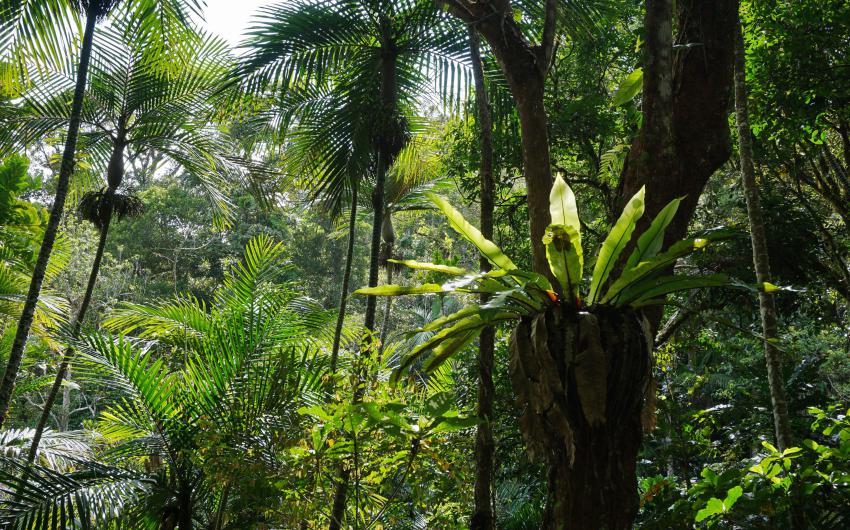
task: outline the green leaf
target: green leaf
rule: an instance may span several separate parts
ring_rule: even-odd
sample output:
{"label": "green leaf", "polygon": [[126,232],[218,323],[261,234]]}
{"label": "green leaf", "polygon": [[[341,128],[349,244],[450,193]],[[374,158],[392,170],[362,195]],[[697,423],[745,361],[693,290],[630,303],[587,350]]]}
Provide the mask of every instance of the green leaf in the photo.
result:
{"label": "green leaf", "polygon": [[543,239],[545,245],[547,258],[551,271],[562,287],[562,292],[573,300],[577,299],[581,279],[582,257],[576,246],[580,241],[576,242],[575,234],[570,227],[563,225],[550,225],[547,229]]}
{"label": "green leaf", "polygon": [[642,90],[643,76],[643,72],[642,68],[637,68],[626,77],[614,95],[612,101],[613,106],[620,106],[634,99]]}
{"label": "green leaf", "polygon": [[615,305],[625,305],[634,298],[629,295],[640,282],[647,281],[667,267],[672,265],[680,258],[690,254],[696,250],[696,244],[694,239],[687,239],[675,243],[667,250],[645,261],[641,261],[634,267],[625,269],[623,273],[613,282],[602,299],[602,303],[614,301]]}
{"label": "green leaf", "polygon": [[583,273],[583,252],[581,238],[581,228],[574,193],[561,176],[557,175],[550,193],[550,208],[551,224],[547,229],[544,241],[551,270],[560,283],[565,294],[570,294],[577,299],[579,286]]}
{"label": "green leaf", "polygon": [[639,238],[636,246],[626,263],[625,269],[628,270],[647,260],[656,256],[662,247],[666,229],[675,217],[678,208],[682,199],[678,198],[668,203],[654,219],[649,227]]}
{"label": "green leaf", "polygon": [[695,522],[700,522],[711,516],[724,513],[724,507],[723,503],[720,499],[712,497],[707,503],[706,507],[698,511],[698,512],[695,518]]}
{"label": "green leaf", "polygon": [[741,486],[735,486],[727,491],[727,495],[723,502],[724,506],[727,511],[733,506],[742,495],[743,491]]}
{"label": "green leaf", "polygon": [[[404,358],[399,366],[393,373],[391,377],[391,383],[395,384],[403,373],[408,370],[419,357],[428,351],[436,348],[446,342],[453,343],[456,337],[460,336],[464,339],[472,340],[483,327],[487,324],[478,313],[460,320],[450,327],[442,330],[424,342],[418,345]],[[433,368],[437,368],[430,363],[428,364]],[[446,347],[442,347],[444,352]]]}
{"label": "green leaf", "polygon": [[443,273],[451,275],[463,275],[470,274],[470,272],[462,268],[447,265],[424,262],[420,262],[415,260],[402,260],[388,259],[389,262],[402,265],[412,269],[421,270]]}
{"label": "green leaf", "polygon": [[417,286],[385,285],[373,287],[366,287],[356,290],[353,294],[357,295],[372,296],[396,296],[418,294],[430,294],[447,292],[441,285],[430,283]]}
{"label": "green leaf", "polygon": [[780,290],[782,289],[778,286],[769,282],[762,282],[761,285],[761,290],[766,293],[772,293]]}
{"label": "green leaf", "polygon": [[710,287],[718,287],[727,286],[731,284],[729,277],[723,274],[713,274],[702,276],[668,276],[648,281],[646,286],[642,285],[636,286],[641,289],[636,296],[629,296],[633,300],[628,304],[636,308],[655,303],[657,299],[661,298],[672,293],[695,289]]}
{"label": "green leaf", "polygon": [[576,203],[575,195],[569,186],[560,175],[557,175],[550,193],[550,213],[552,225],[562,225],[572,229],[570,235],[575,238],[574,243],[581,258],[582,253],[581,242],[581,228]]}
{"label": "green leaf", "polygon": [[445,215],[453,229],[457,231],[462,237],[477,247],[484,256],[494,265],[502,269],[508,270],[517,269],[516,265],[505,255],[499,247],[484,237],[478,229],[473,226],[453,207],[449,204],[447,200],[440,196],[429,192],[428,196]]}
{"label": "green leaf", "polygon": [[642,215],[644,211],[644,203],[645,187],[642,187],[630,200],[602,245],[594,267],[588,299],[588,305],[592,305],[601,293],[601,289],[604,285],[619,256],[628,243],[634,231],[637,221]]}

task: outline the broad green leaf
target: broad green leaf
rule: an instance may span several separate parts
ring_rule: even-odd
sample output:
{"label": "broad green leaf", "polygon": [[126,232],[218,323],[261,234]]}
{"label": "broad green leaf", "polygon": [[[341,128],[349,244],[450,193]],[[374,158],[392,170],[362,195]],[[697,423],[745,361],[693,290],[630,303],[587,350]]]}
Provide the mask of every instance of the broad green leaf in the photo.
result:
{"label": "broad green leaf", "polygon": [[437,206],[442,211],[449,221],[452,228],[458,232],[465,239],[476,246],[487,259],[497,267],[507,270],[517,269],[516,265],[505,255],[499,247],[484,237],[478,229],[473,226],[453,207],[443,197],[429,192],[428,196]]}
{"label": "broad green leaf", "polygon": [[441,365],[453,355],[463,349],[475,339],[480,332],[480,327],[457,335],[448,340],[443,341],[433,349],[433,355],[423,364],[423,369],[428,372],[432,371]]}
{"label": "broad green leaf", "polygon": [[725,509],[728,510],[733,506],[742,495],[743,491],[741,486],[735,486],[727,491],[727,495],[723,502]]}
{"label": "broad green leaf", "polygon": [[431,283],[418,286],[385,285],[373,287],[365,287],[357,290],[352,294],[368,296],[396,296],[418,294],[426,294],[443,293],[447,291],[440,285]]}
{"label": "broad green leaf", "polygon": [[620,106],[634,99],[642,90],[643,78],[643,72],[642,68],[637,68],[626,77],[614,95],[612,101],[613,106]]}
{"label": "broad green leaf", "polygon": [[564,225],[550,225],[547,229],[543,239],[545,245],[547,258],[551,271],[561,285],[564,296],[577,301],[582,270],[582,257],[579,248],[580,242],[571,227]]}
{"label": "broad green leaf", "polygon": [[[580,264],[583,264],[583,254],[581,242],[581,227],[574,193],[569,186],[560,175],[557,175],[550,193],[550,209],[551,225],[561,225],[566,226],[569,234],[576,249]],[[581,275],[581,269],[578,274]]]}
{"label": "broad green leaf", "polygon": [[478,313],[481,312],[481,308],[476,305],[471,305],[451,314],[438,318],[430,322],[418,330],[418,332],[425,332],[434,331],[441,328],[447,324]]}
{"label": "broad green leaf", "polygon": [[414,260],[402,260],[388,259],[389,262],[402,265],[412,269],[423,270],[448,274],[451,275],[463,275],[470,274],[470,272],[462,268],[441,264],[437,264],[425,262],[421,262]]}
{"label": "broad green leaf", "polygon": [[479,314],[474,314],[466,318],[460,320],[450,327],[442,330],[424,342],[418,345],[404,358],[399,366],[393,373],[391,377],[391,382],[395,384],[403,372],[407,371],[410,367],[423,353],[436,348],[445,341],[450,341],[457,336],[461,335],[465,337],[468,334],[476,335],[487,323],[483,320]]}
{"label": "broad green leaf", "polygon": [[723,503],[720,499],[712,497],[707,503],[706,507],[698,511],[695,518],[695,522],[700,522],[709,517],[715,515],[724,513],[724,507]]}
{"label": "broad green leaf", "polygon": [[727,286],[731,284],[728,277],[722,273],[702,276],[668,276],[650,280],[644,285],[636,286],[635,291],[630,293],[621,303],[630,305],[635,308],[655,303],[660,298],[672,293],[701,288]]}
{"label": "broad green leaf", "polygon": [[766,293],[772,293],[781,290],[781,288],[769,282],[762,282],[761,285],[761,290]]}
{"label": "broad green leaf", "polygon": [[630,240],[638,220],[644,212],[644,203],[645,187],[642,187],[630,200],[603,243],[600,249],[594,268],[588,298],[588,305],[595,303],[611,271],[614,267],[622,251]]}
{"label": "broad green leaf", "polygon": [[639,238],[636,246],[626,263],[625,270],[631,269],[640,263],[656,256],[662,247],[666,229],[672,221],[675,216],[682,198],[677,198],[668,203],[654,219],[649,227]]}
{"label": "broad green leaf", "polygon": [[627,290],[641,282],[645,281],[662,272],[667,267],[672,265],[680,258],[690,254],[697,248],[693,239],[687,239],[675,243],[667,250],[645,261],[641,261],[634,267],[625,269],[623,273],[613,282],[602,299],[601,303],[607,303],[613,301],[617,306],[628,301],[624,299]]}

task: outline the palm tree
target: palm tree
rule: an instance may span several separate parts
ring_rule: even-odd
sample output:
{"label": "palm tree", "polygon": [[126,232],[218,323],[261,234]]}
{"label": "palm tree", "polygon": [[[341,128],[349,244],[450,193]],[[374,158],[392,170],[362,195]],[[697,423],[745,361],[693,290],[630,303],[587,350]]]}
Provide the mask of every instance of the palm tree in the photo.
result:
{"label": "palm tree", "polygon": [[[495,445],[491,426],[495,397],[493,375],[495,340],[495,328],[487,327],[479,334],[478,373],[478,416],[480,423],[477,428],[475,446],[476,472],[474,491],[474,506],[470,524],[471,530],[493,530],[495,526],[495,515],[493,511],[493,481],[495,470]],[[480,39],[475,28],[469,27],[469,38],[472,62],[477,119],[479,130],[479,147],[480,165],[479,172],[481,201],[480,224],[482,236],[489,240],[493,239],[495,189],[493,159],[492,136],[493,120],[485,82],[484,72],[480,49]],[[486,273],[491,269],[489,261],[482,256],[479,263],[481,273]],[[489,298],[486,294],[481,294],[481,303],[485,304]]]}
{"label": "palm tree", "polygon": [[[99,463],[80,461],[68,472],[57,472],[45,466],[33,466],[26,484],[20,477],[22,463],[5,457],[0,468],[0,487],[23,493],[18,499],[6,497],[0,500],[0,523],[35,529],[68,526],[73,517],[81,518],[80,524],[102,527],[111,520],[120,528],[192,529],[194,525],[222,529],[227,509],[246,506],[239,480],[241,469],[269,469],[281,461],[279,438],[301,431],[306,420],[297,409],[321,398],[326,365],[315,352],[330,339],[324,328],[333,316],[302,296],[281,280],[287,272],[282,264],[283,246],[262,235],[248,242],[243,262],[233,267],[210,306],[188,296],[152,305],[126,305],[104,324],[108,329],[137,334],[141,341],[121,335],[92,334],[74,342],[78,352],[72,363],[80,379],[115,390],[118,398],[102,411],[95,425],[106,446]],[[221,462],[237,463],[244,467],[222,472]],[[173,352],[178,365],[173,370],[164,354]],[[143,469],[130,464],[143,460]],[[258,515],[262,507],[252,506]]]}
{"label": "palm tree", "polygon": [[[248,88],[254,92],[275,88],[284,93],[309,87],[329,87],[335,95],[324,100],[342,105],[335,111],[322,112],[325,117],[334,114],[336,119],[329,123],[319,123],[303,109],[296,113],[296,118],[313,120],[312,130],[327,139],[311,151],[320,159],[340,161],[338,150],[350,148],[358,153],[357,164],[342,172],[343,165],[335,162],[315,177],[313,189],[328,193],[342,189],[353,190],[367,172],[374,174],[372,201],[374,216],[370,262],[370,284],[377,284],[386,173],[408,137],[405,113],[414,106],[416,96],[426,89],[429,71],[435,71],[446,80],[445,89],[450,90],[460,81],[459,64],[463,49],[439,12],[430,2],[411,0],[399,2],[338,0],[331,2],[310,1],[284,4],[265,9],[260,20],[251,32],[247,45],[251,50],[239,70]],[[368,299],[365,320],[367,330],[375,330],[375,299]],[[455,73],[453,87],[447,84]]]}
{"label": "palm tree", "polygon": [[[39,188],[40,184],[28,176],[29,161],[23,156],[15,154],[0,162],[0,338],[12,331],[20,315],[30,277],[34,267],[38,244],[42,236],[46,222],[46,212],[19,197],[27,192]],[[66,306],[63,300],[48,293],[42,293],[34,315],[33,329],[39,338],[51,342],[48,328],[55,326]],[[60,241],[47,270],[47,279],[52,278],[64,268],[68,260],[67,246]],[[10,345],[8,341],[0,339],[4,349]]]}
{"label": "palm tree", "polygon": [[[4,0],[0,6],[0,42],[6,50],[10,50],[13,64],[23,69],[27,68],[26,60],[34,58],[38,62],[67,63],[70,38],[78,16],[85,16],[85,23],[74,80],[74,88],[57,186],[49,219],[46,227],[9,358],[0,387],[0,427],[5,421],[27,339],[63,212],[71,176],[74,170],[75,156],[88,72],[96,24],[107,17],[121,4],[121,0]],[[122,14],[137,24],[146,38],[154,35],[163,36],[183,29],[188,23],[188,12],[198,13],[200,5],[199,0],[127,0],[121,8]],[[0,139],[3,149],[24,147],[13,142],[7,136]]]}
{"label": "palm tree", "polygon": [[[285,93],[290,87],[321,86],[329,81],[348,109],[365,115],[349,115],[348,123],[357,123],[370,117],[371,129],[369,148],[372,155],[374,179],[371,198],[373,213],[368,284],[375,287],[378,282],[386,174],[407,140],[404,111],[414,107],[415,99],[427,84],[429,72],[435,72],[446,81],[445,86],[453,79],[460,81],[458,62],[465,50],[464,43],[434,3],[426,0],[337,0],[328,2],[309,1],[288,3],[265,9],[247,44],[250,50],[239,71],[247,87],[258,93],[273,88]],[[345,505],[347,478],[342,477],[332,511],[331,529],[340,527]],[[364,324],[368,334],[376,331],[376,298],[367,297]],[[363,385],[358,385],[354,400],[359,400]]]}
{"label": "palm tree", "polygon": [[[106,169],[106,186],[95,192],[85,193],[79,206],[80,215],[99,229],[99,239],[86,290],[72,325],[72,335],[78,334],[88,309],[99,272],[111,220],[140,212],[142,204],[137,197],[119,193],[125,174],[125,159],[154,153],[197,177],[204,186],[218,210],[226,213],[226,200],[221,193],[225,178],[238,170],[230,159],[232,150],[225,137],[206,122],[213,111],[211,104],[226,71],[229,59],[226,45],[222,40],[201,35],[191,41],[194,46],[178,48],[169,60],[178,60],[182,67],[173,69],[148,57],[138,31],[117,22],[101,32],[92,52],[90,81],[82,111],[80,141],[82,151],[92,159],[92,166]],[[9,109],[1,118],[4,125],[15,128],[14,135],[20,144],[29,144],[66,125],[68,117],[65,103],[70,96],[70,86],[65,92],[60,89],[67,72],[47,71],[32,89],[23,93],[21,103]],[[35,457],[40,437],[67,370],[71,349],[67,349],[37,425],[30,453],[31,461]]]}

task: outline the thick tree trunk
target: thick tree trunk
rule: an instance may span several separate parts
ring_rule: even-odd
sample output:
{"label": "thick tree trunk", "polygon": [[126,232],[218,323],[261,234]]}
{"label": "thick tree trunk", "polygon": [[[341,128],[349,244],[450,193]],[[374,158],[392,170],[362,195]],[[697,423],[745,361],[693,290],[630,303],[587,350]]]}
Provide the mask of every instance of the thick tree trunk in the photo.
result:
{"label": "thick tree trunk", "polygon": [[348,232],[348,238],[345,262],[340,298],[338,314],[334,335],[330,370],[331,374],[335,374],[337,366],[342,333],[349,295],[351,272],[352,274],[353,259],[356,236],[356,223],[358,192],[358,184],[354,183],[352,187],[351,205]]}
{"label": "thick tree trunk", "polygon": [[[100,231],[97,249],[91,268],[87,286],[79,309],[74,321],[72,332],[74,339],[78,336],[92,298],[93,291],[98,277],[106,243],[112,215],[112,208],[110,203],[109,208]],[[48,421],[52,408],[68,369],[74,351],[72,347],[68,347],[65,351],[53,384],[44,404],[41,416],[35,430],[28,455],[28,462],[33,463],[35,459],[42,435]],[[107,202],[114,196],[114,190],[107,191]]]}
{"label": "thick tree trunk", "polygon": [[650,378],[651,359],[649,334],[641,316],[633,311],[602,306],[589,313],[579,313],[556,306],[542,314],[523,319],[512,335],[510,372],[521,415],[521,429],[532,457],[545,461],[548,471],[547,501],[543,519],[544,529],[631,529],[639,507],[637,489],[636,460],[642,437],[641,412]]}
{"label": "thick tree trunk", "polygon": [[[647,82],[659,82],[644,95],[652,100],[645,103],[644,128],[633,143],[621,177],[621,198],[624,202],[645,185],[646,189],[646,212],[643,219],[647,223],[671,200],[684,196],[676,217],[667,230],[667,242],[679,240],[685,235],[703,189],[709,178],[731,155],[731,142],[728,124],[733,82],[734,34],[737,17],[737,0],[683,0],[676,3],[677,29],[676,45],[672,59],[672,127],[675,154],[671,170],[666,172],[648,172],[643,160],[651,162],[665,160],[657,155],[664,146],[655,144],[665,127],[665,119],[658,119],[645,113],[665,113],[664,105],[662,75],[661,49],[648,51],[654,58],[646,67],[654,65],[659,71],[655,76],[648,72]],[[647,17],[666,8],[663,2],[649,1]],[[658,28],[648,28],[648,39],[660,34]],[[658,38],[653,46],[667,47],[663,40]]]}
{"label": "thick tree trunk", "polygon": [[48,264],[63,213],[71,174],[74,169],[74,161],[92,46],[93,36],[97,18],[90,13],[87,18],[83,37],[67,135],[62,158],[55,196],[39,252],[25,303],[17,326],[16,333],[0,388],[0,428],[4,424],[11,402],[13,390],[37,304]]}
{"label": "thick tree trunk", "polygon": [[[494,500],[495,446],[491,425],[495,396],[493,377],[495,330],[491,327],[486,327],[479,337],[477,414],[480,422],[477,428],[475,442],[475,464],[474,506],[470,524],[471,530],[491,530],[495,529]],[[480,53],[480,44],[476,30],[470,27],[469,35],[478,123],[480,131],[480,186],[481,198],[480,229],[483,237],[493,240],[494,187],[492,136],[492,117],[484,80],[483,66]],[[490,271],[491,266],[488,260],[482,256],[479,267],[482,272]],[[481,295],[481,303],[487,303],[488,295]]]}
{"label": "thick tree trunk", "polygon": [[[735,56],[735,106],[738,134],[742,189],[745,196],[753,254],[753,261],[758,284],[771,281],[771,276],[766,235],[753,159],[753,147],[748,115],[745,52],[740,24],[738,23]],[[781,353],[773,343],[778,339],[777,322],[777,313],[773,294],[759,291],[759,301],[764,341],[764,349],[777,444],[780,451],[793,446],[789,415],[782,370]]]}

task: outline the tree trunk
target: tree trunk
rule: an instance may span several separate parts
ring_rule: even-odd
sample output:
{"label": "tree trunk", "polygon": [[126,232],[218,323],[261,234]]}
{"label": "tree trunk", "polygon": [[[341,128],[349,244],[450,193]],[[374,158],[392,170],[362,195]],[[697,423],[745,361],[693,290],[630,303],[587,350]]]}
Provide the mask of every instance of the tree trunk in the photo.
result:
{"label": "tree trunk", "polygon": [[[98,245],[91,269],[86,290],[73,325],[72,336],[77,338],[92,298],[93,291],[98,277],[112,216],[112,207],[109,203],[109,208],[100,231]],[[38,423],[35,430],[28,454],[28,462],[33,463],[35,459],[42,435],[48,421],[52,408],[68,369],[74,351],[72,347],[68,347],[65,351],[53,384],[46,400]],[[114,189],[106,192],[108,202],[114,194]]]}
{"label": "tree trunk", "polygon": [[92,14],[88,14],[80,52],[80,57],[66,141],[64,148],[56,192],[48,221],[42,241],[26,299],[18,324],[14,340],[0,388],[0,427],[4,425],[11,402],[13,390],[44,279],[49,259],[53,248],[64,209],[71,174],[74,169],[75,155],[92,46],[93,36],[96,24],[96,17]]}
{"label": "tree trunk", "polygon": [[336,373],[343,326],[347,307],[353,262],[354,249],[356,237],[356,223],[358,192],[358,184],[354,183],[352,187],[351,206],[348,233],[348,238],[343,278],[338,313],[333,342],[330,371],[333,376]]}
{"label": "tree trunk", "polygon": [[521,415],[520,426],[532,457],[544,461],[548,468],[547,499],[543,520],[544,529],[631,529],[639,508],[636,471],[636,460],[642,437],[641,412],[650,376],[651,358],[649,333],[640,315],[632,310],[598,306],[590,314],[554,306],[545,313],[523,319],[512,334],[510,373]]}
{"label": "tree trunk", "polygon": [[[758,188],[755,177],[752,140],[748,114],[746,78],[745,49],[740,25],[738,23],[735,56],[735,109],[738,133],[742,188],[745,196],[753,254],[753,260],[757,281],[760,285],[771,280],[767,241]],[[780,450],[793,446],[788,408],[782,372],[781,354],[774,344],[778,339],[777,322],[777,313],[773,294],[759,290],[759,301],[764,341],[764,349],[777,444]]]}
{"label": "tree trunk", "polygon": [[178,528],[181,530],[192,530],[193,522],[192,489],[188,481],[181,479],[179,482],[179,489],[177,493],[178,497]]}
{"label": "tree trunk", "polygon": [[[621,176],[621,200],[625,201],[646,185],[646,212],[642,220],[647,223],[671,200],[684,196],[675,218],[667,230],[666,243],[684,238],[703,189],[711,175],[728,160],[731,152],[731,142],[728,123],[733,83],[734,34],[737,17],[737,0],[683,0],[676,3],[677,29],[676,44],[680,45],[672,57],[672,103],[665,103],[661,95],[662,84],[651,87],[644,97],[655,98],[658,104],[646,101],[643,128],[651,127],[656,131],[662,131],[664,122],[646,113],[665,112],[664,105],[672,105],[672,129],[674,145],[674,160],[670,172],[647,172],[642,160],[654,161],[661,159],[653,155],[663,148],[655,143],[659,136],[643,129],[633,143]],[[647,17],[656,10],[667,9],[663,4],[652,1],[648,3]],[[660,77],[647,72],[647,82]],[[659,38],[654,45],[667,47]],[[662,62],[647,64],[662,68]],[[648,39],[655,32],[648,28]]]}
{"label": "tree trunk", "polygon": [[[384,208],[384,192],[387,173],[393,159],[401,148],[399,140],[400,132],[397,125],[398,103],[396,72],[397,68],[397,56],[393,46],[387,46],[383,53],[381,64],[381,85],[380,89],[381,111],[379,119],[382,127],[377,149],[376,180],[372,195],[372,202],[374,218],[372,227],[368,287],[378,286],[382,232],[382,224]],[[329,530],[340,530],[344,521],[347,496],[351,472],[341,462],[329,526]],[[376,320],[377,296],[367,296],[364,320],[364,326],[368,334],[367,343],[373,343]],[[365,379],[358,369],[356,386],[353,395],[353,403],[360,402],[365,391]],[[368,348],[363,350],[368,353]]]}
{"label": "tree trunk", "polygon": [[[393,223],[391,210],[385,210],[382,226],[382,234],[383,246],[380,260],[386,271],[386,284],[392,284],[396,265],[388,261],[393,258],[396,236]],[[386,297],[380,334],[377,352],[377,361],[379,364],[383,356],[384,348],[388,335],[391,313],[392,301],[393,297]]]}
{"label": "tree trunk", "polygon": [[[476,472],[474,490],[474,505],[470,525],[471,530],[495,530],[494,499],[495,447],[491,425],[495,393],[493,378],[495,331],[491,326],[481,331],[479,339],[478,372],[478,417],[480,421],[476,431],[475,448]],[[481,200],[480,227],[482,235],[491,241],[493,237],[494,193],[492,138],[492,118],[484,78],[479,39],[476,30],[470,26],[469,35],[474,84],[480,134],[480,182]],[[488,260],[482,256],[479,266],[482,272],[490,271],[491,266]],[[486,303],[489,297],[481,294],[481,304]]]}

